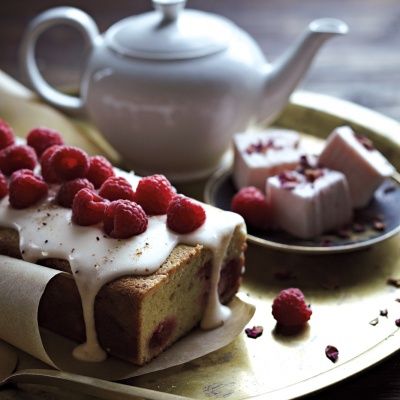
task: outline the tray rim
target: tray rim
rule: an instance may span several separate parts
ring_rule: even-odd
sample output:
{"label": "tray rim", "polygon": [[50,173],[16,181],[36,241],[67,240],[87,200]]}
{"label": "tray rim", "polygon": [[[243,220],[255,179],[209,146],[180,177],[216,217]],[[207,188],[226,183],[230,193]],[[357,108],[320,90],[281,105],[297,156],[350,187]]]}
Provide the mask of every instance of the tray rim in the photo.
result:
{"label": "tray rim", "polygon": [[[274,125],[290,129],[296,129],[296,124],[299,113],[306,112],[310,117],[327,118],[331,120],[332,127],[344,122],[354,127],[363,129],[379,136],[396,148],[400,153],[400,123],[393,119],[375,111],[348,101],[331,96],[307,91],[298,91],[293,93],[287,106],[283,112],[274,123]],[[400,350],[398,340],[400,333],[399,327],[384,339],[378,342],[373,346],[346,362],[335,365],[330,369],[288,386],[276,389],[272,391],[247,397],[246,399],[290,400],[318,392],[367,370]],[[217,174],[227,173],[226,169],[215,172]],[[399,173],[394,174],[399,181]],[[292,119],[287,117],[294,114]]]}

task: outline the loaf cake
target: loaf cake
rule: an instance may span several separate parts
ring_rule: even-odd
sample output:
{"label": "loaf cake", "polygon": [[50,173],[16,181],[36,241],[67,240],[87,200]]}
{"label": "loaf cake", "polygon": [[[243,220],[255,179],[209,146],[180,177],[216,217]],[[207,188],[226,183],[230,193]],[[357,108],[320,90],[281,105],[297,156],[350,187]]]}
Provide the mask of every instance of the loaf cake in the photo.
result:
{"label": "loaf cake", "polygon": [[[229,316],[229,308],[222,305],[230,300],[238,290],[243,269],[246,234],[243,218],[236,214],[222,211],[177,194],[166,178],[160,175],[141,178],[114,168],[102,157],[88,157],[82,150],[63,145],[58,133],[40,129],[28,135],[27,145],[15,145],[10,141],[1,149],[5,134],[4,125],[0,124],[0,194],[0,253],[67,272],[52,279],[46,288],[39,307],[39,325],[82,344],[75,348],[74,356],[85,362],[102,362],[108,353],[138,365],[143,365],[199,324],[205,329],[219,327]],[[39,167],[32,149],[41,157]]]}

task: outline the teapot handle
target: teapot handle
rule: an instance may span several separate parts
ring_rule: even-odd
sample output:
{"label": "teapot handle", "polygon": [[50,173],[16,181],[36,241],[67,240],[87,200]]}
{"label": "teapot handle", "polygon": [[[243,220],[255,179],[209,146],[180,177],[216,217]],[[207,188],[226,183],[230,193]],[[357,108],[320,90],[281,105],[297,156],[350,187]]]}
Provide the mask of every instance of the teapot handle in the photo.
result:
{"label": "teapot handle", "polygon": [[43,77],[38,68],[35,55],[36,42],[40,35],[50,27],[61,24],[70,26],[79,30],[90,49],[94,47],[96,40],[99,36],[99,32],[97,26],[92,18],[81,10],[71,7],[58,7],[45,11],[32,20],[25,34],[21,47],[21,58],[23,71],[34,90],[47,102],[67,112],[78,113],[84,110],[84,102],[82,98],[64,94],[48,84]]}

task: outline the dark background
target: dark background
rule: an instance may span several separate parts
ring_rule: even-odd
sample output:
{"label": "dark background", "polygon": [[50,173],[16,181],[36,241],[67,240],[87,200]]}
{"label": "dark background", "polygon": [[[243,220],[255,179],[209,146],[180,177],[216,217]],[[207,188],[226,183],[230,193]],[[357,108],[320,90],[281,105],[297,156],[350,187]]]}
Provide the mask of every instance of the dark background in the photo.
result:
{"label": "dark background", "polygon": [[[400,120],[400,0],[190,0],[188,6],[224,15],[231,19],[255,38],[272,62],[290,44],[312,19],[326,16],[341,18],[349,24],[351,31],[347,37],[333,39],[321,51],[301,87],[306,89],[347,99],[376,110]],[[49,7],[63,5],[77,6],[91,14],[102,32],[123,17],[151,9],[150,0],[83,0],[70,2],[54,0],[0,0],[0,68],[18,79],[22,79],[18,66],[18,47],[25,27],[32,17]],[[80,36],[69,28],[55,28],[39,41],[38,54],[40,67],[51,83],[67,87],[76,86],[79,81],[82,50]],[[381,364],[359,375],[311,397],[313,399],[400,399],[400,354],[396,354]]]}

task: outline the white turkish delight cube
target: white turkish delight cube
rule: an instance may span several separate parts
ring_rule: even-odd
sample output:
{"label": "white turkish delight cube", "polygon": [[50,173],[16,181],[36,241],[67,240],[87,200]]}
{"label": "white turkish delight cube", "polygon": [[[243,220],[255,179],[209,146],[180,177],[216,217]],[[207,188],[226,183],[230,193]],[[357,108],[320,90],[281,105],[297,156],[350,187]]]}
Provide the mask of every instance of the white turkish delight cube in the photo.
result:
{"label": "white turkish delight cube", "polygon": [[285,130],[271,129],[271,130],[260,132],[242,133],[234,135],[234,148],[235,156],[233,174],[234,183],[238,189],[248,186],[254,186],[264,191],[266,178],[276,175],[285,170],[294,169],[299,164],[300,158],[306,152],[300,141],[300,136],[297,132]]}
{"label": "white turkish delight cube", "polygon": [[286,171],[277,176],[268,178],[266,185],[267,198],[270,202],[274,221],[278,227],[297,237],[305,239],[313,238],[325,232],[338,229],[349,223],[352,218],[352,211],[351,200],[348,186],[345,176],[339,172],[327,169],[310,168],[297,171]]}
{"label": "white turkish delight cube", "polygon": [[353,130],[347,126],[343,126],[336,129],[329,135],[325,147],[320,155],[318,162],[320,166],[340,171],[346,176],[349,186],[353,207],[358,208],[364,207],[369,203],[373,196],[375,191],[385,179],[390,176],[395,172],[394,168],[382,154],[374,148],[373,143],[366,137],[355,134]]}

